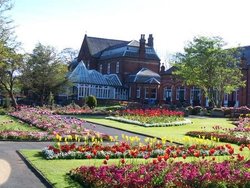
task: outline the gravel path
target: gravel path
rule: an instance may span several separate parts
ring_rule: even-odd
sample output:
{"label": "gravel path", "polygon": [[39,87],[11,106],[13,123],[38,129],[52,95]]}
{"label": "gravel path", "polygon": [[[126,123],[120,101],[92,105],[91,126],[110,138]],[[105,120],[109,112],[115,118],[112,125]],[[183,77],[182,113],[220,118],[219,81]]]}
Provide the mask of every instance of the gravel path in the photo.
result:
{"label": "gravel path", "polygon": [[[0,187],[3,188],[41,188],[48,187],[33,173],[31,168],[29,168],[16,151],[23,149],[41,149],[51,144],[51,142],[20,142],[4,141],[0,141]],[[85,127],[103,133],[113,136],[118,136],[120,140],[122,134],[130,136],[136,136],[140,137],[143,142],[145,136],[139,135],[116,129],[90,123],[86,123]]]}

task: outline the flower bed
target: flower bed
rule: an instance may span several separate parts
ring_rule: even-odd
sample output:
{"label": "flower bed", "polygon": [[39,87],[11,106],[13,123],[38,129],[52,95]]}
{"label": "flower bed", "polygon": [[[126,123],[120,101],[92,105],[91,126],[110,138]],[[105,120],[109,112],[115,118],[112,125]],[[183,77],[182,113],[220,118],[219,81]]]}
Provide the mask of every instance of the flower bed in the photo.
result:
{"label": "flower bed", "polygon": [[119,116],[113,117],[107,117],[107,119],[109,119],[128,123],[135,124],[147,127],[165,126],[169,126],[180,125],[191,123],[191,121],[186,119],[184,119],[184,113],[179,111],[174,111],[163,109],[148,109],[144,110],[142,109],[138,109],[132,110],[128,109],[119,112]]}
{"label": "flower bed", "polygon": [[17,140],[34,141],[52,141],[54,137],[53,135],[49,135],[45,132],[37,132],[19,131],[11,131],[7,130],[9,131],[0,131],[0,139],[7,140]]}
{"label": "flower bed", "polygon": [[250,109],[246,106],[242,106],[240,107],[236,107],[238,108],[232,107],[222,107],[221,109],[224,113],[226,117],[237,118],[242,114],[248,114],[250,113]]}
{"label": "flower bed", "polygon": [[233,132],[233,134],[231,134],[228,132],[214,132],[196,131],[189,131],[191,132],[187,132],[186,135],[196,137],[203,137],[207,139],[210,139],[211,137],[215,137],[221,141],[224,142],[232,143],[240,145],[243,144],[250,144],[250,135],[248,132],[247,135],[243,135],[245,134],[241,132]]}
{"label": "flower bed", "polygon": [[89,167],[83,166],[72,170],[68,173],[72,178],[76,180],[84,187],[104,188],[127,187],[139,188],[143,187],[147,188],[166,187],[185,187],[189,188],[194,187],[250,187],[250,161],[245,161],[239,157],[237,161],[229,161],[219,162],[203,160],[202,161],[189,163],[179,162],[170,163],[163,161],[158,161],[154,160],[152,163],[136,165],[125,164],[127,162],[121,159],[121,164],[117,166],[105,166],[97,167],[93,166]]}
{"label": "flower bed", "polygon": [[63,117],[59,115],[53,115],[51,111],[47,110],[43,110],[35,108],[23,108],[19,111],[16,111],[11,113],[11,115],[20,119],[28,123],[33,125],[38,128],[47,132],[48,135],[60,135],[60,137],[64,138],[68,138],[70,135],[70,138],[75,138],[82,139],[84,138],[91,139],[93,138],[106,140],[108,139],[108,135],[104,134],[88,129],[84,128],[84,125],[86,122],[75,118]]}
{"label": "flower bed", "polygon": [[226,155],[230,155],[234,154],[234,149],[230,144],[218,146],[199,145],[183,146],[169,146],[165,144],[160,143],[148,144],[142,145],[141,143],[136,145],[126,142],[122,142],[116,144],[112,146],[99,144],[94,144],[76,145],[75,143],[71,144],[63,144],[65,145],[58,144],[53,146],[49,146],[43,149],[42,152],[43,156],[47,159],[88,159],[92,158],[99,159],[105,159],[108,155],[108,158],[142,158],[146,159],[152,157],[150,158],[154,158],[160,156],[164,158],[172,158],[181,157],[185,158],[188,156],[200,157],[211,156]]}

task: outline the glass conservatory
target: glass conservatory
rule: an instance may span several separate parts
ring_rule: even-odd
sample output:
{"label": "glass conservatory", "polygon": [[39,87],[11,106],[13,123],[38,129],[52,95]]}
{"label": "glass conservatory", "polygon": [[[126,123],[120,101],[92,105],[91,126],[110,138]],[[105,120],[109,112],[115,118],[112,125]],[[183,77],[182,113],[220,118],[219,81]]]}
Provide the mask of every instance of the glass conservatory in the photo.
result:
{"label": "glass conservatory", "polygon": [[69,73],[68,78],[73,84],[74,85],[73,89],[73,93],[77,95],[77,99],[84,98],[90,95],[94,95],[97,99],[108,99],[123,100],[127,100],[128,98],[128,89],[124,88],[117,75],[115,74],[102,75],[102,74],[95,70],[88,70],[83,62],[84,61],[81,61],[72,72]]}

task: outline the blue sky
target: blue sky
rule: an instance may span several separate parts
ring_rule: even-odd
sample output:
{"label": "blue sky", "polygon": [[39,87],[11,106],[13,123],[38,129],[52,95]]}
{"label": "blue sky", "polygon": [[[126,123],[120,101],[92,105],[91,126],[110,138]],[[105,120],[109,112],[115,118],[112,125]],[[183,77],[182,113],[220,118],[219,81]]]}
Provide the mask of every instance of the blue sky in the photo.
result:
{"label": "blue sky", "polygon": [[141,34],[153,34],[155,47],[159,55],[164,62],[167,59],[168,55],[177,52],[182,51],[185,44],[195,36],[199,35],[212,36],[220,36],[228,43],[228,47],[240,45],[250,45],[249,9],[250,5],[250,1],[246,0],[146,0],[14,0],[14,7],[9,14],[14,20],[16,27],[15,31],[26,52],[31,52],[37,43],[40,42],[45,45],[50,45],[56,47],[59,51],[65,48],[73,48],[79,50],[85,33],[90,36],[127,40],[139,40]]}

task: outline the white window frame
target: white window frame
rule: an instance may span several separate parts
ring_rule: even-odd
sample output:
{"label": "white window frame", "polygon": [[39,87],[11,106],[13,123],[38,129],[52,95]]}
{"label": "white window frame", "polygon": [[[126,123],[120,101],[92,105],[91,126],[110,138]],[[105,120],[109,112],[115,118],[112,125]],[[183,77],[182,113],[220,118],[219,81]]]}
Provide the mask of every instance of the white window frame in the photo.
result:
{"label": "white window frame", "polygon": [[110,63],[108,63],[107,68],[107,74],[110,74],[110,70],[111,66]]}
{"label": "white window frame", "polygon": [[120,69],[120,62],[117,62],[116,65],[116,73],[119,73]]}
{"label": "white window frame", "polygon": [[228,105],[228,96],[229,98],[228,94],[224,94],[224,106],[227,107]]}
{"label": "white window frame", "polygon": [[[198,91],[199,95],[198,93],[198,98],[201,104],[201,89],[200,89],[196,87],[192,87],[190,91],[190,104],[193,104],[194,94],[195,91]],[[185,96],[184,97],[185,99]]]}
{"label": "white window frame", "polygon": [[99,67],[99,72],[102,73],[103,69],[103,65],[101,63]]}
{"label": "white window frame", "polygon": [[[153,99],[157,99],[157,88],[153,88],[147,87],[144,89],[145,97],[145,99]],[[152,95],[152,89],[155,89],[155,97],[153,98],[150,96],[151,97],[147,97],[148,94]]]}
{"label": "white window frame", "polygon": [[235,107],[239,107],[239,89],[236,89],[235,92]]}
{"label": "white window frame", "polygon": [[140,98],[141,94],[141,89],[142,88],[138,87],[136,89],[136,98]]}
{"label": "white window frame", "polygon": [[176,100],[179,100],[179,95],[181,90],[185,91],[184,92],[184,100],[186,100],[186,88],[184,87],[178,87],[176,91]]}
{"label": "white window frame", "polygon": [[[165,98],[170,97],[170,101],[172,101],[172,88],[170,87],[165,87],[163,93],[164,91],[163,95],[165,102],[166,100],[167,99]],[[170,92],[170,96],[168,96],[169,94]]]}
{"label": "white window frame", "polygon": [[151,92],[150,94],[152,95],[152,94],[152,90],[155,89],[155,97],[154,98],[150,97],[150,99],[157,99],[157,88],[151,88],[150,92]]}

